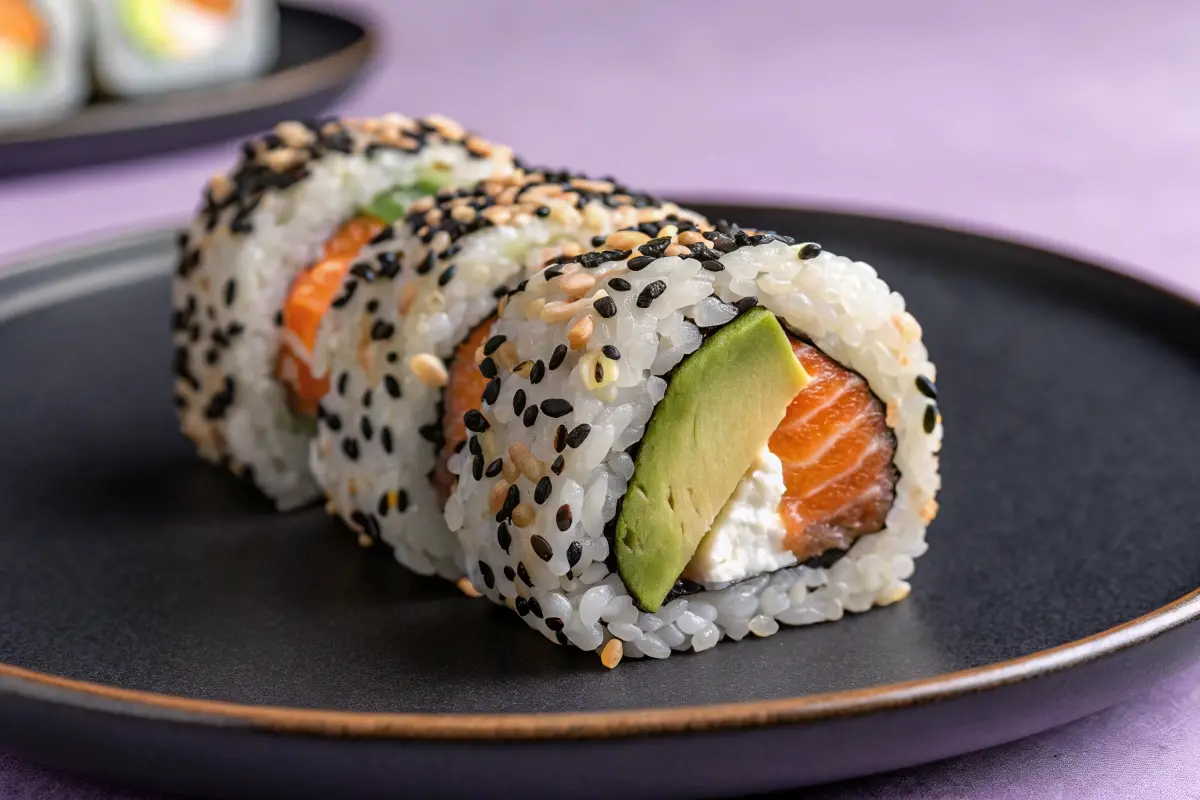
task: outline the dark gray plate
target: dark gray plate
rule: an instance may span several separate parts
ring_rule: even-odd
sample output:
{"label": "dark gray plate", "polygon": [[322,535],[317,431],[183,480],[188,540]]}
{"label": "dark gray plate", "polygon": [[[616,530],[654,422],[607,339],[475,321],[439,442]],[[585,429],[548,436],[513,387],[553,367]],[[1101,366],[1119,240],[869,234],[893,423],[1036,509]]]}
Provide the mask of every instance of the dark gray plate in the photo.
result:
{"label": "dark gray plate", "polygon": [[0,132],[0,176],[10,177],[163,153],[258,132],[283,119],[314,117],[331,105],[360,77],[372,53],[372,41],[363,24],[338,14],[283,4],[281,8],[281,46],[278,61],[267,74],[244,82],[132,101],[99,98],[68,118],[41,127]]}
{"label": "dark gray plate", "polygon": [[812,239],[877,264],[922,321],[939,373],[947,431],[942,508],[907,602],[868,614],[658,662],[627,662],[609,673],[590,655],[551,646],[508,613],[462,596],[451,586],[408,576],[381,551],[363,551],[320,510],[277,516],[250,488],[197,461],[176,429],[170,405],[167,307],[169,232],[68,254],[0,283],[0,661],[0,747],[47,765],[149,787],[196,794],[297,797],[481,794],[536,796],[739,795],[881,771],[982,748],[1058,725],[1122,700],[1183,667],[1200,648],[1199,600],[1200,424],[1194,401],[1200,394],[1200,308],[1175,296],[1067,257],[982,237],[896,221],[821,212],[709,207],[706,212]]}

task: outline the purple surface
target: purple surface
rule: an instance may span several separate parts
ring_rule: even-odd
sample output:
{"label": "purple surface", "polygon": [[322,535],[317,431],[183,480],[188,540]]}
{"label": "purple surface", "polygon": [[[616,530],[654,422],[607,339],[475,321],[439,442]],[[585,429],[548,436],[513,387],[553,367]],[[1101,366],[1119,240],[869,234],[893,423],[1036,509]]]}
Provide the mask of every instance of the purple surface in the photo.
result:
{"label": "purple surface", "polygon": [[[1017,235],[1129,265],[1135,271],[1199,295],[1200,107],[1195,103],[1200,5],[1180,1],[1151,3],[1015,0],[1005,3],[860,0],[785,4],[621,1],[581,5],[542,0],[518,4],[452,0],[423,4],[360,0],[339,5],[377,12],[384,53],[373,77],[343,110],[364,114],[389,109],[450,114],[540,162],[614,174],[663,193],[792,201],[888,211]],[[1195,797],[1200,764],[1200,666],[1145,696],[1057,731],[975,755],[818,791],[820,798]],[[232,145],[58,176],[0,183],[0,264],[25,251],[180,219],[194,207],[201,182],[231,159]],[[0,798],[149,798],[96,787],[0,756]]]}

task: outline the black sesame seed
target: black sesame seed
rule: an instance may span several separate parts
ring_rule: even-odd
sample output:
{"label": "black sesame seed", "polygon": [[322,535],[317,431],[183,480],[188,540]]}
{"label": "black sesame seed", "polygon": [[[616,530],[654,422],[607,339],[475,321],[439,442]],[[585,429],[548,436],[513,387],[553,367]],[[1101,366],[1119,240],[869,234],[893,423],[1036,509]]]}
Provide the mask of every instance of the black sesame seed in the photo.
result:
{"label": "black sesame seed", "polygon": [[561,632],[564,626],[564,622],[561,618],[553,617],[549,617],[544,620],[547,627],[552,631]]}
{"label": "black sesame seed", "polygon": [[733,305],[739,313],[743,313],[752,309],[758,304],[758,298],[754,296],[749,296],[736,301]]}
{"label": "black sesame seed", "polygon": [[210,366],[215,365],[220,358],[220,350],[213,348],[207,351],[205,355],[205,363]]}
{"label": "black sesame seed", "polygon": [[739,247],[732,237],[722,232],[715,232],[710,236],[705,233],[705,237],[711,240],[713,248],[723,253],[731,253]]}
{"label": "black sesame seed", "polygon": [[369,408],[372,404],[373,398],[373,394],[371,389],[364,390],[361,400],[361,405],[365,408]]}
{"label": "black sesame seed", "polygon": [[462,441],[460,441],[454,446],[453,451],[455,455],[461,453],[464,448],[466,443]]}
{"label": "black sesame seed", "polygon": [[615,361],[621,359],[621,354],[618,348],[614,345],[609,344],[604,346],[600,349],[603,355],[610,359]]}
{"label": "black sesame seed", "polygon": [[539,505],[544,504],[551,494],[553,487],[553,483],[549,477],[543,476],[538,482],[535,488],[534,497],[535,502]]}
{"label": "black sesame seed", "polygon": [[494,405],[497,399],[501,389],[501,380],[497,378],[490,380],[484,390],[482,397],[483,402],[489,405]]}
{"label": "black sesame seed", "polygon": [[555,451],[561,453],[565,448],[566,438],[568,431],[565,425],[559,425],[555,432],[554,441],[554,447]]}
{"label": "black sesame seed", "polygon": [[377,541],[380,537],[380,531],[378,521],[372,516],[356,509],[351,515],[351,521],[372,539]]}
{"label": "black sesame seed", "polygon": [[924,429],[927,434],[932,434],[936,428],[937,422],[937,408],[936,404],[931,404],[926,407],[923,420],[923,425]]}
{"label": "black sesame seed", "polygon": [[384,376],[384,385],[387,392],[392,398],[400,398],[402,393],[399,381],[393,375],[389,374]]}
{"label": "black sesame seed", "polygon": [[418,274],[425,275],[432,271],[436,264],[436,258],[434,253],[431,250],[416,268]]}
{"label": "black sesame seed", "polygon": [[390,504],[388,499],[388,495],[386,494],[381,495],[377,504],[377,512],[379,516],[386,516],[390,508]]}
{"label": "black sesame seed", "polygon": [[470,436],[467,443],[469,451],[473,455],[482,455],[483,453],[481,444],[477,436]]}
{"label": "black sesame seed", "polygon": [[655,257],[647,255],[640,256],[630,259],[627,263],[629,269],[636,272],[641,270],[650,265],[655,259]]}
{"label": "black sesame seed", "polygon": [[515,598],[514,605],[515,609],[520,616],[523,617],[527,616],[529,612],[528,600],[519,596]]}
{"label": "black sesame seed", "polygon": [[397,362],[399,357],[396,352],[389,352],[386,356],[386,362],[393,364]]}
{"label": "black sesame seed", "polygon": [[611,279],[608,283],[609,287],[615,291],[625,292],[631,290],[631,284],[624,278],[617,277]]}
{"label": "black sesame seed", "polygon": [[562,275],[563,273],[561,266],[555,265],[547,268],[542,273],[544,278],[547,282]]}
{"label": "black sesame seed", "polygon": [[324,421],[329,430],[336,433],[340,431],[342,427],[342,422],[339,415],[331,413],[327,413]]}
{"label": "black sesame seed", "polygon": [[661,256],[667,247],[673,243],[671,237],[659,237],[644,243],[638,247],[638,252],[644,255],[656,258]]}
{"label": "black sesame seed", "polygon": [[384,451],[390,455],[393,451],[393,436],[389,427],[384,426],[380,432],[380,441]]}
{"label": "black sesame seed", "polygon": [[530,428],[535,424],[538,417],[539,411],[538,406],[529,406],[524,412],[522,419],[523,423],[526,428]]}
{"label": "black sesame seed", "polygon": [[541,382],[545,376],[546,372],[546,366],[544,362],[540,360],[535,361],[531,369],[530,376],[530,380],[532,384],[537,384]]}
{"label": "black sesame seed", "polygon": [[603,246],[605,242],[607,237],[603,235],[597,235],[592,238],[591,243],[591,247],[597,248]]}
{"label": "black sesame seed", "polygon": [[284,316],[282,310],[277,312],[276,313],[274,319],[275,325],[278,327],[282,326],[284,321]]}
{"label": "black sesame seed", "polygon": [[593,306],[602,318],[610,318],[616,315],[618,310],[615,301],[610,296],[605,296],[594,301]]}
{"label": "black sesame seed", "polygon": [[604,252],[589,252],[579,256],[577,260],[584,268],[590,269],[595,268],[604,263],[607,259]]}
{"label": "black sesame seed", "polygon": [[353,265],[349,270],[349,274],[366,282],[371,283],[377,275],[371,265],[365,262],[360,262]]}
{"label": "black sesame seed", "polygon": [[491,357],[482,359],[479,365],[479,369],[485,378],[492,379],[497,377],[498,373],[496,362]]}
{"label": "black sesame seed", "polygon": [[365,306],[367,312],[372,314],[378,311],[380,305],[378,299],[371,299]]}
{"label": "black sesame seed", "polygon": [[803,245],[798,252],[798,256],[800,260],[808,260],[819,256],[822,252],[822,246],[816,243],[812,243],[811,242]]}
{"label": "black sesame seed", "polygon": [[603,363],[602,361],[598,360],[595,363],[594,374],[594,378],[597,384],[600,384],[604,382],[604,377],[605,373]]}
{"label": "black sesame seed", "polygon": [[482,433],[486,431],[490,428],[490,424],[484,416],[476,409],[470,409],[464,415],[464,423],[468,430],[478,433]]}
{"label": "black sesame seed", "polygon": [[566,400],[561,398],[550,398],[541,402],[540,406],[541,412],[551,418],[559,418],[571,413],[573,410],[573,405]]}
{"label": "black sesame seed", "polygon": [[923,375],[918,375],[915,382],[917,389],[924,395],[932,399],[936,400],[938,396],[935,384],[927,377]]}
{"label": "black sesame seed", "polygon": [[656,299],[664,293],[667,287],[666,283],[662,280],[655,280],[644,287],[640,293],[636,301],[637,307],[644,309],[649,307],[653,302]]}
{"label": "black sesame seed", "polygon": [[409,503],[409,498],[407,492],[402,489],[398,491],[397,510],[402,513],[407,510]]}
{"label": "black sesame seed", "polygon": [[534,534],[530,540],[530,544],[536,555],[544,561],[548,562],[553,556],[553,549],[547,540],[540,535]]}
{"label": "black sesame seed", "polygon": [[444,444],[444,436],[441,425],[432,423],[419,426],[418,431],[419,435],[427,441],[440,447]]}
{"label": "black sesame seed", "polygon": [[568,352],[568,347],[564,344],[559,344],[556,347],[549,361],[549,369],[554,370],[562,364]]}
{"label": "black sesame seed", "polygon": [[391,226],[389,226],[384,228],[369,241],[369,244],[376,245],[389,241],[395,237],[395,229]]}
{"label": "black sesame seed", "polygon": [[564,532],[570,529],[573,522],[573,516],[570,505],[564,504],[557,509],[556,516],[556,523],[559,530]]}
{"label": "black sesame seed", "polygon": [[527,398],[523,389],[519,389],[514,393],[513,400],[513,407],[514,415],[520,415],[525,408]]}
{"label": "black sesame seed", "polygon": [[369,418],[370,417],[363,416],[360,421],[360,430],[364,439],[367,441],[371,441],[373,437],[374,431],[373,426]]}
{"label": "black sesame seed", "polygon": [[483,348],[483,352],[485,356],[490,356],[508,339],[503,335],[495,335],[488,339]]}
{"label": "black sesame seed", "polygon": [[490,478],[498,476],[503,470],[503,458],[496,458],[489,464],[487,466],[485,470],[485,475]]}
{"label": "black sesame seed", "polygon": [[455,272],[455,266],[450,264],[438,277],[437,282],[440,287],[444,287],[453,280]]}
{"label": "black sesame seed", "polygon": [[515,581],[516,577],[516,573],[514,569],[509,565],[505,565],[503,569],[504,574],[507,580],[511,582]]}
{"label": "black sesame seed", "polygon": [[376,258],[380,275],[386,278],[391,279],[395,278],[400,272],[402,266],[397,253],[391,252],[382,252]]}
{"label": "black sesame seed", "polygon": [[573,567],[581,560],[583,548],[581,543],[577,541],[572,541],[567,550],[567,559],[569,567]]}
{"label": "black sesame seed", "polygon": [[528,605],[530,612],[534,614],[537,618],[542,618],[543,614],[543,611],[538,600],[531,596],[528,600]]}
{"label": "black sesame seed", "polygon": [[359,448],[357,440],[352,437],[345,437],[342,442],[342,449],[347,458],[353,461],[357,460],[359,456]]}
{"label": "black sesame seed", "polygon": [[[555,637],[559,644],[565,647],[571,645],[570,640],[562,630],[555,630]],[[569,572],[568,574],[568,579],[570,579]]]}
{"label": "black sesame seed", "polygon": [[[342,308],[350,302],[357,288],[358,282],[353,280],[345,281],[342,292],[331,304],[333,308]],[[277,318],[278,324],[282,325],[283,319],[281,311]]]}
{"label": "black sesame seed", "polygon": [[370,334],[372,340],[376,341],[380,341],[388,339],[395,333],[395,326],[392,324],[383,320],[376,320],[371,329]]}
{"label": "black sesame seed", "polygon": [[549,208],[545,206],[539,206],[535,211],[535,215],[539,217],[545,217],[549,216],[550,212]]}
{"label": "black sesame seed", "polygon": [[706,260],[701,262],[701,267],[707,271],[716,273],[724,270],[723,264],[717,260]]}
{"label": "black sesame seed", "polygon": [[484,469],[484,458],[480,455],[475,455],[472,460],[472,475],[475,480],[478,481],[482,480]]}
{"label": "black sesame seed", "polygon": [[492,568],[485,562],[481,560],[478,563],[478,568],[486,586],[490,589],[494,588],[495,584],[495,577]]}
{"label": "black sesame seed", "polygon": [[563,456],[559,454],[555,459],[551,466],[551,471],[556,475],[561,475],[562,472],[565,466],[565,460]]}
{"label": "black sesame seed", "polygon": [[226,306],[232,306],[236,298],[237,284],[235,279],[231,278],[226,282],[224,288],[224,299]]}
{"label": "black sesame seed", "polygon": [[502,510],[507,517],[520,503],[520,491],[516,485],[511,485],[506,494]]}
{"label": "black sesame seed", "polygon": [[565,438],[566,444],[573,449],[581,446],[590,434],[591,427],[588,423],[584,423],[577,426],[569,432]]}
{"label": "black sesame seed", "polygon": [[528,587],[532,588],[533,584],[527,570],[522,562],[519,562],[517,568],[517,574]]}

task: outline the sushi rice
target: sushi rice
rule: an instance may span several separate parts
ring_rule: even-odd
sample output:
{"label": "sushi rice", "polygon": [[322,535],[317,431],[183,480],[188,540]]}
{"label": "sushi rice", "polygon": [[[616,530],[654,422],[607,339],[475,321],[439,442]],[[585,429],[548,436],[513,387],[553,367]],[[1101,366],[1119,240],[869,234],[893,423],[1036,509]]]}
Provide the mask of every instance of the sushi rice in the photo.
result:
{"label": "sushi rice", "polygon": [[[514,345],[516,359],[547,359],[552,367],[538,385],[503,369],[496,402],[480,404],[474,428],[483,459],[504,458],[514,443],[529,449],[537,466],[511,480],[480,476],[467,449],[449,461],[459,481],[445,508],[445,520],[462,545],[467,573],[474,587],[494,602],[507,605],[551,641],[599,653],[607,667],[626,657],[666,658],[674,651],[707,650],[723,639],[773,635],[781,625],[808,625],[895,602],[907,596],[915,559],[926,551],[925,532],[936,513],[942,424],[936,405],[935,368],[928,358],[919,324],[871,266],[775,235],[729,229],[700,238],[671,226],[657,232],[673,242],[659,257],[608,261],[594,268],[569,260],[553,265],[507,297],[491,333]],[[636,464],[630,450],[640,443],[656,406],[667,392],[671,370],[700,347],[706,336],[758,304],[841,365],[862,375],[883,405],[897,444],[892,462],[900,474],[883,530],[859,537],[842,558],[821,558],[747,578],[725,588],[672,596],[653,614],[638,608],[614,566],[613,526]],[[565,278],[582,270],[598,279],[592,291],[577,301],[561,290]],[[526,427],[512,409],[518,388],[544,411],[536,426]],[[618,232],[601,247],[625,249],[645,237]],[[535,309],[568,302],[571,315],[549,319]],[[697,256],[722,235],[729,246]]]}
{"label": "sushi rice", "polygon": [[457,187],[514,169],[511,151],[468,133],[457,123],[438,115],[416,120],[389,114],[379,119],[281,123],[272,133],[245,143],[241,160],[229,175],[218,175],[208,184],[200,213],[180,241],[181,253],[172,288],[175,402],[182,428],[204,458],[249,476],[283,511],[319,498],[320,490],[309,471],[309,443],[315,432],[315,420],[293,413],[274,370],[281,340],[281,310],[294,279],[317,259],[329,234],[383,191],[422,184]]}
{"label": "sushi rice", "polygon": [[318,369],[330,377],[334,388],[321,404],[317,437],[312,446],[312,471],[329,498],[328,507],[358,532],[364,544],[381,539],[393,548],[398,561],[415,572],[455,579],[463,575],[461,550],[443,520],[442,501],[430,480],[443,439],[441,413],[447,363],[459,342],[495,311],[497,298],[554,255],[582,253],[620,227],[655,224],[665,218],[703,222],[697,215],[605,179],[597,180],[563,172],[537,170],[519,172],[413,204],[408,217],[380,238],[387,240],[363,251],[344,286],[344,293],[323,323],[314,358]]}

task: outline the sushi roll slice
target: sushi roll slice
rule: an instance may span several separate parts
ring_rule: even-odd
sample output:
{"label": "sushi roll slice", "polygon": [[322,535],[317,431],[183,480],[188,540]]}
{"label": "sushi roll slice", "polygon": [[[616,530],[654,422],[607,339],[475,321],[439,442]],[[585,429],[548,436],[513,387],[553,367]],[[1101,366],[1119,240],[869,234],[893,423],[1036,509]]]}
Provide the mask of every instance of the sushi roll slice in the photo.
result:
{"label": "sushi roll slice", "polygon": [[[495,312],[498,297],[551,256],[581,254],[619,228],[670,218],[693,230],[701,217],[608,180],[595,180],[562,172],[524,171],[416,202],[380,244],[361,253],[327,322],[317,351],[334,388],[321,403],[312,469],[329,497],[329,504],[367,543],[380,538],[393,548],[399,561],[416,572],[454,579],[463,575],[457,543],[443,522],[442,506],[454,479],[444,468],[446,458],[467,443],[463,413],[489,390],[488,379],[503,367],[527,372],[536,383],[547,368],[544,362],[519,365],[510,357],[514,347],[487,335],[487,321]],[[596,262],[627,257],[628,251],[613,250],[588,256]],[[581,295],[589,289],[588,275],[580,272],[569,286]],[[460,380],[450,380],[447,364],[470,364]],[[537,409],[510,398],[510,411],[536,415]]]}
{"label": "sushi roll slice", "polygon": [[262,73],[274,63],[279,48],[278,11],[274,0],[92,0],[96,18],[95,65],[97,82],[107,91],[117,96],[136,96],[224,83]]}
{"label": "sushi roll slice", "polygon": [[[696,233],[668,225],[654,235],[622,231],[615,236],[630,255],[593,271],[587,254],[548,267],[509,296],[490,334],[514,348],[479,404],[466,412],[469,446],[448,462],[458,481],[444,512],[462,545],[469,577],[477,591],[511,608],[551,641],[599,652],[608,667],[624,656],[668,657],[673,651],[706,650],[725,637],[770,636],[782,625],[808,624],[898,601],[907,595],[915,559],[925,551],[925,530],[936,513],[942,431],[931,364],[917,322],[871,267],[780,236],[728,227]],[[579,274],[599,278],[583,297],[563,287]],[[530,425],[512,409],[518,393],[524,405],[540,412]],[[546,363],[541,381],[507,364]],[[531,306],[563,308],[554,319],[524,313]]]}
{"label": "sushi roll slice", "polygon": [[90,88],[86,60],[87,32],[86,17],[78,0],[0,0],[0,126],[31,125],[66,115],[86,102]]}
{"label": "sushi roll slice", "polygon": [[316,431],[316,410],[329,384],[309,368],[317,330],[358,250],[373,238],[385,233],[411,202],[447,187],[472,184],[487,176],[508,174],[514,167],[511,151],[468,133],[458,124],[441,116],[415,120],[391,115],[379,119],[332,121],[311,125],[285,121],[268,135],[247,142],[235,170],[211,179],[198,217],[184,235],[173,287],[175,402],[183,430],[204,458],[250,476],[281,510],[296,507],[321,496],[309,470],[309,442]]}

